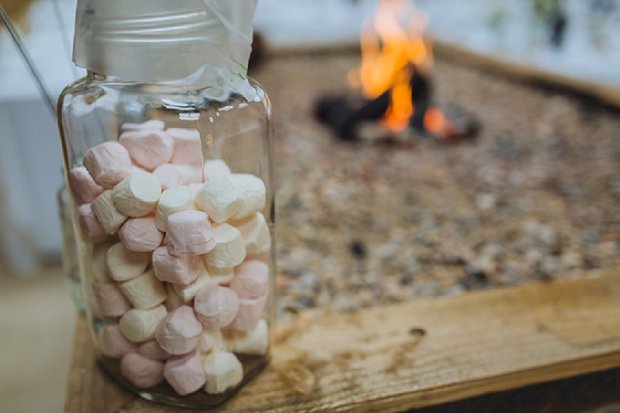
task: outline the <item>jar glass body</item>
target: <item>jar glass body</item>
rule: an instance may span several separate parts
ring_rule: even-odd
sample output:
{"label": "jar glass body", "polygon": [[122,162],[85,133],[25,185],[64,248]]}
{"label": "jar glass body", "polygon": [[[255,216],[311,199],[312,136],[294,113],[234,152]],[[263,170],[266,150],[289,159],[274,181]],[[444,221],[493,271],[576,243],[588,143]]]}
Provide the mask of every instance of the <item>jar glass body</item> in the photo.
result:
{"label": "jar glass body", "polygon": [[65,285],[76,308],[79,313],[85,312],[84,304],[82,299],[80,274],[77,256],[77,250],[75,237],[73,229],[72,218],[70,203],[70,197],[66,186],[62,185],[57,192],[57,203],[61,227],[62,255],[62,267],[65,281]]}
{"label": "jar glass body", "polygon": [[261,85],[249,80],[257,95],[251,101],[224,86],[198,88],[135,83],[91,73],[64,89],[59,101],[59,126],[62,141],[66,181],[69,188],[84,301],[97,357],[106,370],[120,383],[147,399],[185,407],[206,408],[227,400],[268,362],[274,304],[274,194],[272,177],[270,103]]}

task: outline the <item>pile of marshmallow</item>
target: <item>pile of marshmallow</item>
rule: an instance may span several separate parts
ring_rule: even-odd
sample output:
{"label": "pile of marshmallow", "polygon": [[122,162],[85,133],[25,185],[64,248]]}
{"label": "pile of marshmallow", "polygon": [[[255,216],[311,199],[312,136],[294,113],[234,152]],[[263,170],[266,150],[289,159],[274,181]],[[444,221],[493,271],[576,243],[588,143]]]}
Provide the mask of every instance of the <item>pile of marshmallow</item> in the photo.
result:
{"label": "pile of marshmallow", "polygon": [[120,359],[120,371],[127,380],[138,388],[150,388],[165,380],[180,395],[188,395],[202,388],[208,393],[221,393],[241,382],[245,371],[236,354],[265,355],[268,347],[268,326],[264,316],[269,290],[269,268],[266,263],[271,243],[268,225],[262,213],[266,202],[266,189],[262,180],[254,175],[233,173],[222,160],[203,160],[200,135],[196,129],[166,128],[162,121],[152,120],[141,124],[124,124],[118,141],[109,141],[90,148],[84,155],[83,164],[69,171],[69,181],[78,209],[78,219],[83,238],[93,247],[91,265],[85,269],[87,295],[92,302],[91,311],[106,322],[96,333],[99,350],[107,358]]}

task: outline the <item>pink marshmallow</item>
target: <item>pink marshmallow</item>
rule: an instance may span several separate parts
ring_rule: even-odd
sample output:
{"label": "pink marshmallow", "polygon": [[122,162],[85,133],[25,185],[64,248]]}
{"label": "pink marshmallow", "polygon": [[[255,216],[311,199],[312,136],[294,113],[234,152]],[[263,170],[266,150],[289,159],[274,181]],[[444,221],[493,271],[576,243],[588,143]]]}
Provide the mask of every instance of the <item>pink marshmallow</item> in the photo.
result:
{"label": "pink marshmallow", "polygon": [[241,298],[257,298],[267,293],[268,289],[269,275],[268,266],[262,261],[250,259],[245,261],[235,268],[235,276],[229,285],[237,294]]}
{"label": "pink marshmallow", "polygon": [[199,354],[195,352],[182,357],[174,358],[167,361],[164,367],[164,377],[173,389],[181,396],[187,395],[196,391],[204,386],[206,382],[206,374],[201,361]]}
{"label": "pink marshmallow", "polygon": [[153,119],[140,123],[123,123],[121,126],[121,131],[123,132],[127,131],[140,130],[162,130],[165,128],[165,124],[162,120]]}
{"label": "pink marshmallow", "polygon": [[161,348],[161,347],[156,340],[152,340],[141,344],[138,350],[139,354],[149,359],[154,360],[163,361],[169,359],[172,355]]}
{"label": "pink marshmallow", "polygon": [[195,316],[191,307],[184,305],[169,313],[162,321],[156,331],[155,337],[159,345],[167,352],[174,355],[180,355],[185,354],[195,349],[197,345],[200,333],[202,332],[202,326]]}
{"label": "pink marshmallow", "polygon": [[176,256],[193,255],[199,255],[204,254],[212,250],[216,245],[216,241],[213,235],[207,214],[201,211],[189,210],[175,213],[169,216],[166,225],[167,234],[166,243],[171,254]]}
{"label": "pink marshmallow", "polygon": [[159,361],[151,360],[137,353],[128,353],[121,359],[120,366],[121,374],[132,384],[136,387],[146,389],[154,386],[160,383],[163,379],[163,372],[164,364]]}
{"label": "pink marshmallow", "polygon": [[183,183],[184,177],[180,170],[174,165],[165,163],[159,166],[152,173],[160,183],[163,191],[169,188],[182,185]]}
{"label": "pink marshmallow", "polygon": [[239,308],[239,300],[236,293],[230,288],[217,285],[210,285],[201,290],[196,296],[194,302],[194,309],[199,320],[206,326],[213,329],[219,329],[227,326],[236,318]]}
{"label": "pink marshmallow", "polygon": [[114,358],[119,358],[128,353],[137,351],[137,346],[126,338],[122,333],[118,325],[119,324],[109,324],[104,326],[100,332],[100,338],[101,350],[104,356]]}
{"label": "pink marshmallow", "polygon": [[147,216],[145,217],[128,219],[122,226],[119,231],[119,237],[125,248],[131,251],[142,252],[149,252],[154,250],[161,245],[163,238],[163,233],[156,228],[155,219],[153,216]]}
{"label": "pink marshmallow", "polygon": [[174,150],[174,142],[170,136],[164,131],[138,129],[121,133],[118,141],[127,149],[132,160],[139,166],[151,171],[161,165],[170,161]]}
{"label": "pink marshmallow", "polygon": [[102,193],[104,189],[96,183],[84,166],[77,167],[74,167],[69,173],[69,181],[76,204],[83,204],[92,202],[98,195]]}
{"label": "pink marshmallow", "polygon": [[91,208],[91,204],[89,203],[78,206],[78,220],[82,233],[88,241],[95,243],[109,239],[110,237],[100,225]]}
{"label": "pink marshmallow", "polygon": [[203,168],[205,181],[206,181],[229,175],[231,174],[230,168],[228,166],[223,160],[220,159],[206,160]]}
{"label": "pink marshmallow", "polygon": [[92,286],[94,295],[99,311],[102,316],[111,317],[118,317],[123,315],[132,308],[130,304],[121,291],[116,283],[108,283],[98,282],[94,281]]}
{"label": "pink marshmallow", "polygon": [[169,128],[167,131],[174,141],[175,145],[174,152],[171,162],[177,164],[196,164],[200,165],[203,163],[202,148],[199,132],[195,129],[175,128]]}
{"label": "pink marshmallow", "polygon": [[110,189],[127,177],[132,174],[132,165],[129,153],[125,147],[117,142],[109,141],[90,148],[85,154],[83,161],[84,166],[97,184],[106,189]]}
{"label": "pink marshmallow", "polygon": [[183,285],[187,285],[194,281],[204,269],[204,265],[200,256],[196,255],[177,256],[171,255],[166,247],[159,247],[153,253],[152,259],[155,276],[160,280],[166,282]]}
{"label": "pink marshmallow", "polygon": [[249,331],[254,329],[263,315],[263,311],[266,303],[268,294],[264,294],[263,296],[254,299],[248,298],[239,298],[239,310],[237,316],[232,324],[232,327],[238,330],[245,331]]}

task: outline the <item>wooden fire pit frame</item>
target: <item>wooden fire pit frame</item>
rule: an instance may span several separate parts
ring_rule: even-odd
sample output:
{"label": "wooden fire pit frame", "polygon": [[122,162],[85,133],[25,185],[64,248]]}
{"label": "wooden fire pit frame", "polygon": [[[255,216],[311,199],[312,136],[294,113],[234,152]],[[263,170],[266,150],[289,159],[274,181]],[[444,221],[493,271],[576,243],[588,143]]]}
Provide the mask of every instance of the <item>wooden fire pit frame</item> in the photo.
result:
{"label": "wooden fire pit frame", "polygon": [[[503,75],[515,80],[519,79],[537,85],[550,87],[570,92],[585,97],[594,99],[610,107],[620,109],[620,87],[614,86],[556,73],[527,64],[521,64],[503,59],[495,55],[478,52],[450,42],[442,41],[431,37],[428,39],[432,42],[434,55],[448,61],[456,61],[460,64],[464,64],[473,66],[496,75]],[[267,45],[263,45],[261,52],[273,55],[344,53],[359,53],[359,44],[343,42],[325,47],[304,46],[300,47],[286,47],[275,49],[271,48]]]}
{"label": "wooden fire pit frame", "polygon": [[502,59],[494,55],[473,51],[452,43],[441,41],[434,41],[434,54],[447,60],[454,60],[460,63],[470,64],[486,71],[511,77],[511,79],[521,79],[532,83],[554,87],[570,91],[580,95],[596,99],[601,102],[616,108],[620,108],[620,87],[605,84],[565,75],[538,68],[532,65],[522,64]]}
{"label": "wooden fire pit frame", "polygon": [[[302,313],[294,323],[278,326],[271,365],[227,403],[213,412],[398,412],[569,377],[620,366],[620,269],[586,273],[578,277],[470,293],[454,297],[420,298],[404,304],[372,308],[349,314],[321,315],[312,312]],[[145,401],[123,390],[97,367],[85,319],[78,316],[65,410],[72,413],[80,412],[171,413],[179,410]],[[289,372],[300,369],[316,381],[297,382]]]}

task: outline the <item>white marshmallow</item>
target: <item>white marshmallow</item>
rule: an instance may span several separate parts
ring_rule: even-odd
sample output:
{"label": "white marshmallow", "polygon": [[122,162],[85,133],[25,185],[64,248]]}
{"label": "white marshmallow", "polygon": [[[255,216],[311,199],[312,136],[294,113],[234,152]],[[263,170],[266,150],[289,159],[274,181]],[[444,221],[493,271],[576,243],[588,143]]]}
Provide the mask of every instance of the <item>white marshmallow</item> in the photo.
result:
{"label": "white marshmallow", "polygon": [[223,334],[221,330],[217,329],[209,329],[205,328],[200,335],[198,342],[198,351],[202,353],[207,353],[213,351],[223,350],[226,349],[225,344],[225,339]]}
{"label": "white marshmallow", "polygon": [[152,270],[149,270],[142,275],[129,281],[120,284],[120,289],[133,306],[138,309],[150,309],[164,302],[167,298],[167,294],[163,283],[155,277]]}
{"label": "white marshmallow", "polygon": [[121,131],[123,132],[127,131],[140,130],[162,130],[166,127],[164,121],[155,119],[153,119],[140,123],[123,123],[121,126]]}
{"label": "white marshmallow", "polygon": [[243,202],[242,208],[235,214],[234,218],[237,219],[246,217],[265,208],[266,200],[266,188],[264,182],[257,176],[249,174],[231,174],[230,178],[233,183],[241,195]]}
{"label": "white marshmallow", "polygon": [[203,178],[203,171],[201,165],[175,165],[183,177],[182,182],[185,185],[193,183],[202,183],[204,179]]}
{"label": "white marshmallow", "polygon": [[162,193],[156,208],[156,227],[162,231],[166,231],[166,223],[169,216],[177,212],[180,212],[186,210],[193,209],[193,197],[189,188],[185,186],[178,186],[166,190]]}
{"label": "white marshmallow", "polygon": [[192,183],[186,186],[189,188],[192,195],[192,199],[194,198],[198,191],[202,188],[203,184],[201,183]]}
{"label": "white marshmallow", "polygon": [[131,174],[142,173],[149,173],[148,171],[143,168],[140,167],[136,165],[132,165]]}
{"label": "white marshmallow", "polygon": [[174,285],[174,289],[177,295],[185,302],[187,302],[194,298],[198,293],[199,291],[207,286],[212,284],[209,274],[206,271],[199,275],[194,282],[188,285]]}
{"label": "white marshmallow", "polygon": [[109,236],[102,227],[92,211],[91,204],[83,204],[78,207],[78,220],[82,234],[89,242],[95,243],[103,241],[110,238]]}
{"label": "white marshmallow", "polygon": [[135,343],[141,343],[153,339],[156,331],[161,321],[165,318],[167,313],[166,308],[162,305],[146,310],[132,309],[125,313],[121,318],[119,322],[119,326],[124,335],[131,341]]}
{"label": "white marshmallow", "polygon": [[114,205],[112,198],[112,190],[106,190],[98,196],[91,204],[92,211],[106,234],[114,234],[120,227],[127,218],[127,216],[119,211]]}
{"label": "white marshmallow", "polygon": [[269,343],[268,326],[266,320],[262,319],[258,322],[255,328],[247,332],[244,332],[236,330],[229,331],[225,337],[225,342],[227,350],[240,354],[253,355],[263,355],[267,353]]}
{"label": "white marshmallow", "polygon": [[221,159],[213,159],[205,161],[204,168],[204,176],[205,180],[212,180],[221,177],[225,176],[230,175],[231,171],[227,164]]}
{"label": "white marshmallow", "polygon": [[168,285],[172,287],[177,296],[185,303],[193,299],[198,293],[202,289],[208,286],[215,285],[221,285],[228,284],[234,277],[234,269],[212,269],[215,275],[211,276],[209,272],[206,271],[196,278],[194,282],[188,285]]}
{"label": "white marshmallow", "polygon": [[182,185],[184,177],[179,169],[176,165],[168,164],[163,164],[156,168],[152,173],[160,183],[162,190],[166,190],[170,188]]}
{"label": "white marshmallow", "polygon": [[210,277],[209,284],[212,285],[225,285],[230,283],[233,279],[235,274],[233,268],[227,268],[207,267],[207,271]]}
{"label": "white marshmallow", "polygon": [[225,268],[231,268],[243,262],[246,254],[244,242],[240,231],[231,225],[224,223],[213,227],[213,235],[217,243],[215,247],[204,256],[205,260],[205,265],[210,267]]}
{"label": "white marshmallow", "polygon": [[94,245],[92,253],[91,264],[90,269],[90,273],[92,277],[95,281],[104,282],[108,282],[112,281],[108,274],[106,263],[106,256],[107,252],[111,246],[116,244],[113,242],[103,243]]}
{"label": "white marshmallow", "polygon": [[232,181],[228,176],[224,176],[207,181],[199,191],[195,194],[195,202],[199,209],[205,211],[214,222],[221,223],[227,220],[239,212],[244,206],[244,202],[239,192]]}
{"label": "white marshmallow", "polygon": [[261,254],[267,252],[271,247],[271,238],[269,228],[263,214],[259,212],[242,219],[231,222],[232,225],[239,229],[243,237],[247,255],[249,256]]}
{"label": "white marshmallow", "polygon": [[177,294],[173,285],[174,284],[165,283],[167,294],[167,298],[165,304],[166,307],[169,312],[174,310],[185,304],[184,300]]}
{"label": "white marshmallow", "polygon": [[212,394],[222,393],[231,388],[239,384],[243,378],[243,366],[233,353],[221,351],[217,351],[209,354],[205,359],[203,363],[207,378],[207,381],[204,389],[207,393]]}
{"label": "white marshmallow", "polygon": [[143,172],[138,172],[128,177],[115,187],[112,192],[112,199],[117,210],[126,215],[132,217],[140,217],[145,215],[152,211],[157,203],[161,194],[161,186],[157,179],[151,174]]}
{"label": "white marshmallow", "polygon": [[127,249],[120,242],[109,248],[106,255],[106,264],[109,276],[116,281],[122,282],[138,277],[144,273],[149,263],[151,254],[147,252],[134,252]]}

